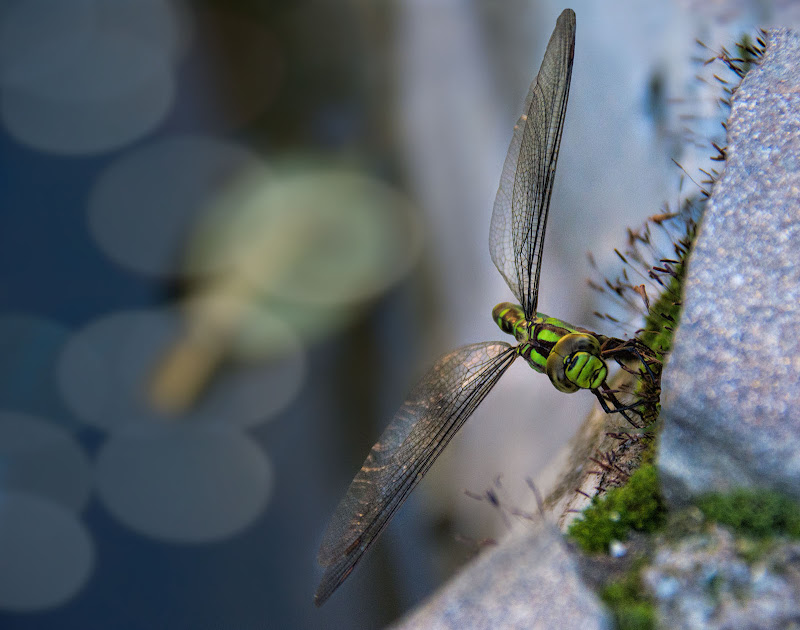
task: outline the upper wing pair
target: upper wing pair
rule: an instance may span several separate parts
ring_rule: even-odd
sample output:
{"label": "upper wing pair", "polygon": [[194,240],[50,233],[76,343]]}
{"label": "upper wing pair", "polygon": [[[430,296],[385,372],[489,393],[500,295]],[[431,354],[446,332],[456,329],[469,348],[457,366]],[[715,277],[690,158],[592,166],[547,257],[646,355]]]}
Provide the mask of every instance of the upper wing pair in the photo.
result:
{"label": "upper wing pair", "polygon": [[540,70],[527,95],[522,115],[515,126],[512,140],[504,165],[492,215],[489,244],[492,260],[523,308],[527,319],[531,319],[537,308],[541,257],[550,202],[571,81],[576,25],[574,11],[567,9],[560,15],[548,45]]}

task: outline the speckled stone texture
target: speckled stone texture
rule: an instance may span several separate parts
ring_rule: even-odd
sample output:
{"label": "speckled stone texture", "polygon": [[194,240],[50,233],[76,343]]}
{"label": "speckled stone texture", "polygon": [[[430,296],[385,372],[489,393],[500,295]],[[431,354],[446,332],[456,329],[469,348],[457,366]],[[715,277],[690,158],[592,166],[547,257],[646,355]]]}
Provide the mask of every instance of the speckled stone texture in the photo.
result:
{"label": "speckled stone texture", "polygon": [[612,628],[601,603],[581,582],[575,558],[568,552],[556,528],[540,526],[534,531],[508,539],[499,546],[485,551],[474,563],[435,595],[430,601],[393,627],[397,630],[493,630],[500,628],[508,630],[595,630]]}
{"label": "speckled stone texture", "polygon": [[651,594],[659,610],[660,627],[672,630],[782,630],[798,626],[800,619],[800,545],[793,543],[779,543],[752,564],[743,560],[732,535],[724,529],[712,528],[708,532],[693,535],[678,542],[661,546],[651,564],[643,573],[643,583]]}
{"label": "speckled stone texture", "polygon": [[659,463],[667,499],[679,502],[695,493],[741,486],[771,486],[800,499],[800,37],[780,29],[769,33],[767,51],[760,66],[750,71],[735,94],[728,129],[727,160],[724,173],[714,187],[689,265],[681,322],[676,333],[673,352],[664,371],[662,400],[664,424]]}

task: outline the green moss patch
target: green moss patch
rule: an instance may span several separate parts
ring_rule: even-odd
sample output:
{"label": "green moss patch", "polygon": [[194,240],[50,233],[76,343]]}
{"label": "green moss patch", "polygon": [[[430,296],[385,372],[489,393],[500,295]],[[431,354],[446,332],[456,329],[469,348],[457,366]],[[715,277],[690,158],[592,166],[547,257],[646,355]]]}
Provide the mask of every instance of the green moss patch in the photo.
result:
{"label": "green moss patch", "polygon": [[666,509],[660,492],[656,470],[654,464],[644,464],[634,472],[624,487],[610,489],[603,498],[594,498],[591,505],[584,510],[583,515],[570,526],[568,534],[584,551],[591,552],[607,551],[611,542],[615,540],[626,540],[630,530],[653,532],[662,527],[666,519]]}
{"label": "green moss patch", "polygon": [[647,345],[663,356],[671,350],[673,333],[679,322],[682,307],[681,298],[686,265],[680,263],[675,270],[676,275],[671,278],[667,287],[660,295],[656,302],[652,305],[645,319],[645,329],[640,335],[640,339]]}
{"label": "green moss patch", "polygon": [[654,605],[643,593],[639,569],[633,569],[621,579],[613,582],[602,589],[600,596],[601,600],[609,607],[617,630],[650,630],[656,627],[656,609]]}
{"label": "green moss patch", "polygon": [[772,490],[756,489],[741,489],[725,494],[714,493],[703,496],[697,501],[697,505],[707,519],[731,527],[737,534],[759,539],[769,538],[778,535],[785,535],[794,538],[800,538],[800,505],[786,496]]}

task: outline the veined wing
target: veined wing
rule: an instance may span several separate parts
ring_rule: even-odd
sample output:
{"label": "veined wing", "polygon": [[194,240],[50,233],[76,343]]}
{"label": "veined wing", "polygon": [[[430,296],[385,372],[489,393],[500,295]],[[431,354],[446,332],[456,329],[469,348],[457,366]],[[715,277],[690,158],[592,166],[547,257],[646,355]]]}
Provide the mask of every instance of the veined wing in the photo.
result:
{"label": "veined wing", "polygon": [[315,603],[320,606],[345,579],[437,457],[518,355],[515,348],[504,342],[484,342],[463,347],[441,357],[416,386],[372,449],[336,510],[325,533],[317,559],[326,569],[315,596]]}
{"label": "veined wing", "polygon": [[527,95],[522,115],[515,126],[513,136],[504,165],[500,183],[493,209],[489,241],[492,260],[523,308],[526,318],[530,319],[537,310],[541,255],[570,85],[574,52],[575,32],[575,12],[566,8],[560,16],[548,44],[540,70]]}

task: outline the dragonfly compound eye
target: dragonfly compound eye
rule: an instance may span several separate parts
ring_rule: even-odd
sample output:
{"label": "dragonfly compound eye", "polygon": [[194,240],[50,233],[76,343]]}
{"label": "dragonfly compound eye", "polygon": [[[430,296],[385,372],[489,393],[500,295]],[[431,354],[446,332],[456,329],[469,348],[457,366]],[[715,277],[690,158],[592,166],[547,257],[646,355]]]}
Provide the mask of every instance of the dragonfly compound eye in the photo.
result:
{"label": "dragonfly compound eye", "polygon": [[571,393],[581,389],[595,389],[601,385],[607,376],[607,367],[600,356],[600,349],[599,342],[593,336],[581,333],[570,333],[561,338],[552,349],[546,363],[546,373],[555,387],[560,391],[567,393]]}

